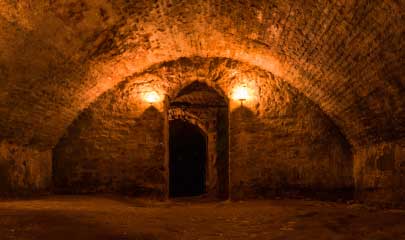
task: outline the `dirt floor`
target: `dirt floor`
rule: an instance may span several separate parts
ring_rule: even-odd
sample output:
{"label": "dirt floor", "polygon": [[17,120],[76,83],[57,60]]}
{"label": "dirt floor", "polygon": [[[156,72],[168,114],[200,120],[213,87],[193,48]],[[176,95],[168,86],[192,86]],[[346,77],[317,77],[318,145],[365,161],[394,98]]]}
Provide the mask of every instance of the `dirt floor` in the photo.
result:
{"label": "dirt floor", "polygon": [[377,240],[396,240],[405,239],[405,210],[378,210],[355,204],[342,204],[327,202],[296,200],[253,201],[239,202],[211,202],[198,199],[191,199],[162,202],[148,200],[102,196],[54,196],[35,200],[0,201],[0,240],[14,239],[23,240],[27,239],[50,240],[80,239],[89,240],[119,239],[154,240],[160,239],[164,240],[179,239],[189,240],[230,239],[293,240],[297,239],[316,240],[362,239]]}

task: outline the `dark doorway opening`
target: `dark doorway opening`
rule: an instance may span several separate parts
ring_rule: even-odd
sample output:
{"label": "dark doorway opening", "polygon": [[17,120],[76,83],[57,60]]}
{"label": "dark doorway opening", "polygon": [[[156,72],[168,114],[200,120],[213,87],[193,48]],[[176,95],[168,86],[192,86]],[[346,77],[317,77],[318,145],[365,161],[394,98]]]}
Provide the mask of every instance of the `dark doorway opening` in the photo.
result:
{"label": "dark doorway opening", "polygon": [[169,186],[170,190],[170,196],[175,197],[196,196],[205,193],[206,160],[207,156],[206,146],[207,146],[205,134],[196,126],[184,120],[173,120],[169,122],[170,134],[170,182]]}

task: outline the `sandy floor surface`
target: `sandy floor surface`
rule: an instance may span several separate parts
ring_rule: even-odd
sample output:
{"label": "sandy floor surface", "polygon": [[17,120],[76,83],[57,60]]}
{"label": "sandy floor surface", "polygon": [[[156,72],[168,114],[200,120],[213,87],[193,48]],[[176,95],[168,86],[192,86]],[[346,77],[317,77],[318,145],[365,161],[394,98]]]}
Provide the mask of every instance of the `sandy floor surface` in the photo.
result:
{"label": "sandy floor surface", "polygon": [[127,239],[144,240],[169,240],[173,239],[196,240],[232,239],[289,240],[303,239],[314,240],[366,239],[371,240],[405,240],[405,210],[379,210],[356,204],[349,205],[330,202],[295,200],[272,200],[236,202],[227,201],[223,202],[204,201],[200,199],[190,199],[174,200],[163,202],[141,199],[106,196],[52,196],[34,200],[26,200],[0,201],[0,240],[14,239],[23,240],[65,240],[69,239],[98,240],[123,240]]}

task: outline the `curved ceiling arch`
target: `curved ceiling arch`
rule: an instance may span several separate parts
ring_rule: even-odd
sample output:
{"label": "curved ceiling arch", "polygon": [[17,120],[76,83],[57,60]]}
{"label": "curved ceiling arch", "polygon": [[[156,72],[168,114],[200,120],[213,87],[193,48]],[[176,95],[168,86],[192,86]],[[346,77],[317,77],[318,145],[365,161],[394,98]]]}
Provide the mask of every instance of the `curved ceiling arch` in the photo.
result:
{"label": "curved ceiling arch", "polygon": [[401,7],[398,2],[390,0],[341,4],[337,2],[312,1],[240,1],[236,3],[200,1],[171,3],[165,1],[149,2],[102,1],[82,0],[56,3],[41,0],[37,3],[5,1],[0,5],[0,21],[3,27],[0,32],[0,44],[4,50],[0,56],[0,70],[5,77],[0,86],[0,111],[4,117],[0,120],[1,138],[9,139],[24,144],[38,145],[42,148],[52,147],[56,143],[55,136],[61,136],[64,130],[77,115],[100,95],[127,77],[143,71],[154,64],[191,56],[212,57],[225,57],[257,66],[282,78],[318,105],[341,128],[353,145],[382,141],[405,136],[404,83],[400,58],[404,55],[400,38],[404,28],[401,21]]}

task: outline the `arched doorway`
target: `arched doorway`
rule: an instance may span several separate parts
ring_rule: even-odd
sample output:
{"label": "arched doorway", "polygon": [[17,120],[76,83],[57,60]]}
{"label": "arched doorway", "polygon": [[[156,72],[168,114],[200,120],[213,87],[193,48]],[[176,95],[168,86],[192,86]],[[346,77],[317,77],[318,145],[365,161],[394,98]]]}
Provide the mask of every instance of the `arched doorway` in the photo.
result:
{"label": "arched doorway", "polygon": [[228,102],[225,96],[205,83],[196,81],[180,90],[174,98],[170,100],[168,109],[169,129],[169,194],[171,197],[184,196],[194,196],[206,193],[206,197],[213,197],[223,199],[228,198],[229,190],[229,147]]}
{"label": "arched doorway", "polygon": [[170,138],[169,142],[170,146],[170,197],[196,196],[205,193],[205,178],[206,170],[207,148],[206,150],[207,143],[205,134],[196,126],[186,121],[180,120],[173,120],[169,122],[170,132]]}

